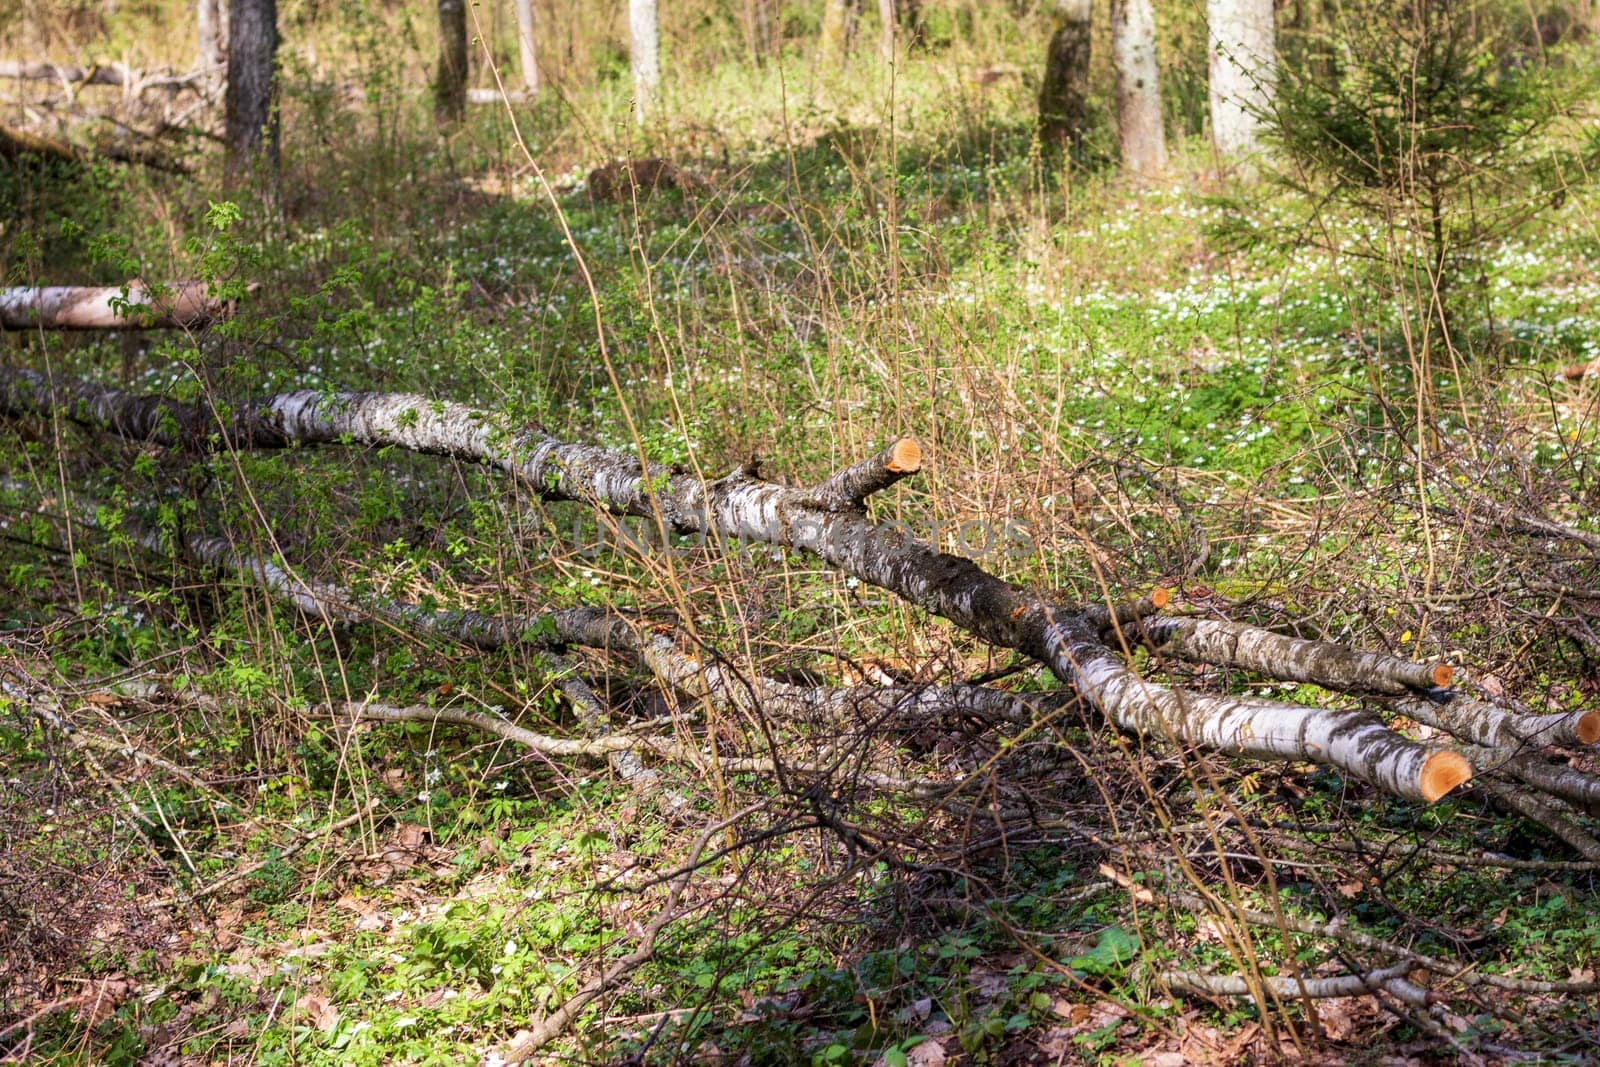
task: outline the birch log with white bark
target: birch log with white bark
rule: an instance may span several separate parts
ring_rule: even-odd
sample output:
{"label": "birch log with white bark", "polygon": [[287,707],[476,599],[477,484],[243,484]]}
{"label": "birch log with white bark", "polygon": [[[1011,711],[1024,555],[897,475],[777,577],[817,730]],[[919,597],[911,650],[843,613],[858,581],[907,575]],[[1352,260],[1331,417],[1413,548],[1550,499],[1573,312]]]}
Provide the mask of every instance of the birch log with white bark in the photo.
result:
{"label": "birch log with white bark", "polygon": [[1042,662],[1117,726],[1152,738],[1238,757],[1323,762],[1399,796],[1433,802],[1472,777],[1471,765],[1457,752],[1421,744],[1390,729],[1375,714],[1177,690],[1151,683],[1127,666],[1101,639],[1099,614],[1002,581],[966,558],[943,553],[896,527],[872,521],[859,502],[920,469],[920,450],[907,439],[809,489],[778,486],[742,468],[711,482],[674,467],[642,464],[627,453],[557,440],[536,429],[508,425],[493,415],[464,405],[404,394],[294,392],[234,406],[223,424],[194,407],[77,382],[54,388],[42,375],[0,370],[0,411],[51,412],[131,436],[213,448],[234,444],[358,444],[453,456],[502,471],[546,499],[580,501],[618,513],[648,518],[666,529],[768,544],[810,553],[863,582],[883,588],[993,644],[1021,651]]}
{"label": "birch log with white bark", "polygon": [[1249,153],[1258,149],[1262,124],[1260,114],[1272,104],[1277,80],[1276,43],[1273,0],[1208,0],[1209,92],[1213,139],[1218,153],[1225,156]]}
{"label": "birch log with white bark", "polygon": [[211,296],[203,282],[187,281],[172,284],[156,292],[138,283],[123,287],[16,287],[0,290],[0,328],[11,330],[95,330],[168,328],[202,326],[226,314],[228,303]]}
{"label": "birch log with white bark", "polygon": [[1149,176],[1160,172],[1167,166],[1156,50],[1156,30],[1152,0],[1111,0],[1111,51],[1115,71],[1118,132],[1125,166],[1136,175]]}

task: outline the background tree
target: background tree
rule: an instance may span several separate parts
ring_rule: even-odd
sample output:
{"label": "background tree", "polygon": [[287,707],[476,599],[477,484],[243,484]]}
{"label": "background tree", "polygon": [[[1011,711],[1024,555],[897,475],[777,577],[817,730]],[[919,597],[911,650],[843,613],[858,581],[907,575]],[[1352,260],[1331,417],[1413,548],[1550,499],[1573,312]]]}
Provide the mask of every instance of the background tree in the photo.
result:
{"label": "background tree", "polygon": [[843,62],[849,51],[858,27],[861,13],[861,0],[826,0],[823,13],[819,39],[819,53],[823,65],[835,66]]}
{"label": "background tree", "polygon": [[1154,13],[1151,0],[1111,0],[1111,48],[1115,71],[1118,132],[1125,165],[1136,174],[1149,175],[1160,171],[1167,165],[1158,75]]}
{"label": "background tree", "polygon": [[225,94],[225,136],[227,144],[227,170],[235,177],[249,168],[264,153],[272,169],[277,168],[279,148],[278,118],[274,104],[274,68],[278,41],[276,0],[232,0],[229,16],[227,79]]}
{"label": "background tree", "polygon": [[223,0],[197,0],[196,13],[198,48],[197,67],[202,70],[222,69],[227,60],[227,42]]}
{"label": "background tree", "polygon": [[524,86],[529,93],[537,93],[540,87],[540,75],[537,57],[534,47],[534,35],[535,21],[532,0],[515,0],[515,4],[520,62]]}
{"label": "background tree", "polygon": [[656,0],[629,0],[629,18],[631,49],[631,63],[635,94],[636,119],[642,124],[653,115],[660,85],[659,35]]}
{"label": "background tree", "polygon": [[1209,54],[1209,91],[1213,138],[1216,149],[1225,156],[1253,152],[1259,145],[1264,113],[1272,102],[1277,75],[1274,0],[1208,0],[1207,11]]}
{"label": "background tree", "polygon": [[1080,144],[1086,124],[1091,50],[1092,0],[1056,0],[1053,11],[1052,33],[1047,50],[1045,69],[1039,95],[1039,137],[1047,152],[1058,152]]}
{"label": "background tree", "polygon": [[468,53],[465,0],[439,0],[437,7],[440,29],[440,49],[434,87],[436,121],[443,125],[459,122],[464,115],[467,92]]}

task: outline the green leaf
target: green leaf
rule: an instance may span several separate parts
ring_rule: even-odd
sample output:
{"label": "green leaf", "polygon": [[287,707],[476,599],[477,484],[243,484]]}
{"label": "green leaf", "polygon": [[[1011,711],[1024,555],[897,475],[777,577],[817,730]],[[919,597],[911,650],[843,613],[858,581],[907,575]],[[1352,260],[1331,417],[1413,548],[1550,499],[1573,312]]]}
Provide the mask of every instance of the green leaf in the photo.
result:
{"label": "green leaf", "polygon": [[1070,967],[1085,974],[1103,976],[1117,972],[1137,954],[1138,940],[1120,926],[1111,926],[1102,931],[1096,947],[1090,952],[1072,959],[1069,963]]}

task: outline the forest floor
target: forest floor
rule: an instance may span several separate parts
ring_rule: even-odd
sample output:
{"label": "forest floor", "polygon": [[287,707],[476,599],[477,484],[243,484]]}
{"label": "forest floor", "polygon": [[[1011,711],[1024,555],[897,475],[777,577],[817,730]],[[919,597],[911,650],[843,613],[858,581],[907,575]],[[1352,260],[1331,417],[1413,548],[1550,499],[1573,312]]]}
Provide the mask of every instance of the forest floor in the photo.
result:
{"label": "forest floor", "polygon": [[[1179,995],[1171,970],[1326,977],[1390,963],[1352,944],[1231,919],[1240,907],[1346,925],[1489,975],[1592,982],[1600,943],[1594,866],[1473,790],[1422,808],[1315,766],[1242,763],[1135,743],[1092,721],[1059,729],[1085,763],[1054,763],[1029,782],[1030,833],[996,835],[1007,782],[965,813],[664,763],[629,781],[605,763],[549,759],[459,726],[343,724],[325,710],[341,700],[499,709],[546,733],[575,730],[560,674],[578,672],[621,720],[668,722],[738,751],[772,728],[671,699],[600,652],[553,664],[521,647],[479,652],[373,625],[328,626],[127,534],[194,523],[366,594],[485,610],[604,603],[691,627],[705,651],[786,679],[916,683],[992,677],[1021,693],[1053,689],[1049,675],[797,555],[668,544],[577,507],[530,501],[491,473],[435,457],[335,449],[187,456],[42,420],[0,420],[0,675],[55,694],[76,735],[45,727],[22,700],[0,698],[0,1054],[42,1063],[494,1063],[521,1033],[662,927],[651,952],[539,1053],[552,1062],[886,1063],[1591,1062],[1600,1054],[1593,996],[1495,990],[1443,975],[1435,1012],[1384,998]],[[304,389],[413,390],[720,476],[754,455],[778,479],[807,484],[907,433],[923,441],[929,465],[875,505],[879,513],[1011,579],[1091,601],[1171,587],[1183,608],[1465,666],[1479,689],[1549,711],[1594,704],[1600,576],[1593,554],[1518,533],[1503,515],[1534,515],[1595,536],[1596,379],[1561,372],[1600,356],[1600,200],[1579,190],[1484,252],[1452,345],[1421,350],[1403,271],[1338,253],[1358,240],[1400,250],[1407,239],[1348,218],[1334,240],[1270,180],[1220,173],[1197,139],[1178,143],[1170,177],[1135,186],[1091,147],[1054,175],[1042,168],[1022,79],[984,83],[930,55],[831,95],[733,71],[645,131],[550,100],[516,110],[525,154],[499,108],[440,138],[409,95],[349,101],[305,73],[289,73],[284,171],[275,196],[225,195],[211,180],[99,167],[0,171],[6,285],[194,277],[250,288],[232,318],[203,332],[6,336],[5,362],[198,401]],[[993,740],[941,727],[884,742],[931,772],[1000,757]],[[670,158],[692,180],[595,201],[584,178],[621,154]],[[1197,687],[1327,698],[1304,687],[1142,660]],[[1298,247],[1222,240],[1240,222],[1306,233]],[[869,827],[885,845],[868,851],[822,815]]]}

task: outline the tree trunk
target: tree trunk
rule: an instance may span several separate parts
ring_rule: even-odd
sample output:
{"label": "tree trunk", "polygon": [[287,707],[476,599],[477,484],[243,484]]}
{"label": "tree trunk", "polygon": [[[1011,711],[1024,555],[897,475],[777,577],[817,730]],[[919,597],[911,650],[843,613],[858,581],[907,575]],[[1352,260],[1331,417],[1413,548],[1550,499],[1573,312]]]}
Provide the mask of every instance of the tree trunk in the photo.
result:
{"label": "tree trunk", "polygon": [[227,312],[227,303],[210,296],[204,282],[185,281],[172,284],[157,295],[138,283],[123,287],[19,287],[0,290],[0,327],[9,330],[92,330],[168,328],[203,325]]}
{"label": "tree trunk", "polygon": [[895,0],[879,0],[878,5],[880,21],[880,53],[887,59],[892,59],[895,53],[897,22],[897,16]]}
{"label": "tree trunk", "polygon": [[242,176],[264,155],[269,169],[275,173],[279,160],[279,125],[274,93],[275,62],[278,41],[276,0],[231,0],[228,22],[227,83],[225,93],[225,134],[228,152],[227,169],[232,178]]}
{"label": "tree trunk", "polygon": [[468,54],[468,42],[465,0],[438,0],[437,9],[440,28],[440,49],[434,84],[435,118],[438,125],[447,126],[460,122],[464,116],[467,94]]}
{"label": "tree trunk", "polygon": [[1277,77],[1274,0],[1208,0],[1209,78],[1213,139],[1218,153],[1225,156],[1250,153],[1258,149],[1264,113],[1272,105]]}
{"label": "tree trunk", "polygon": [[1054,27],[1047,51],[1045,70],[1039,94],[1039,137],[1047,153],[1056,154],[1080,144],[1086,128],[1089,68],[1091,53],[1091,0],[1055,0]]}
{"label": "tree trunk", "polygon": [[[967,558],[947,554],[867,515],[864,499],[921,469],[921,449],[907,438],[811,487],[782,487],[741,469],[714,481],[596,446],[566,443],[532,429],[511,429],[494,416],[462,405],[406,394],[294,392],[232,407],[223,424],[213,412],[157,397],[114,391],[86,382],[52,382],[27,370],[0,371],[0,412],[53,412],[136,439],[179,442],[192,448],[341,444],[396,447],[475,461],[500,470],[545,499],[578,501],[659,523],[661,528],[808,552],[863,582],[888,590],[994,644],[1020,651],[1042,662],[1115,725],[1157,741],[1252,758],[1322,762],[1401,797],[1433,802],[1472,777],[1472,765],[1459,753],[1409,740],[1368,712],[1173,689],[1152,683],[1124,664],[1100,634],[1108,619],[1123,615],[1060,601],[1000,580]],[[1347,663],[1331,645],[1296,649],[1296,671],[1323,655]]]}
{"label": "tree trunk", "polygon": [[656,0],[629,0],[629,18],[631,49],[631,60],[635,97],[636,120],[640,125],[653,117],[660,86],[660,67],[659,38]]}
{"label": "tree trunk", "polygon": [[1118,131],[1125,166],[1136,175],[1149,176],[1165,169],[1166,158],[1159,87],[1154,14],[1152,0],[1111,0],[1111,47],[1115,70]]}
{"label": "tree trunk", "polygon": [[222,70],[227,58],[227,31],[222,0],[197,0],[198,57],[196,66],[199,71]]}
{"label": "tree trunk", "polygon": [[524,86],[529,94],[537,93],[540,87],[540,75],[536,53],[534,47],[534,30],[535,24],[532,0],[515,0],[520,62]]}
{"label": "tree trunk", "polygon": [[849,53],[858,28],[861,12],[861,0],[827,0],[823,15],[819,41],[819,52],[822,63],[829,67],[842,65]]}
{"label": "tree trunk", "polygon": [[757,66],[764,65],[774,52],[776,29],[774,25],[774,0],[745,0],[743,16],[744,30],[752,61]]}

